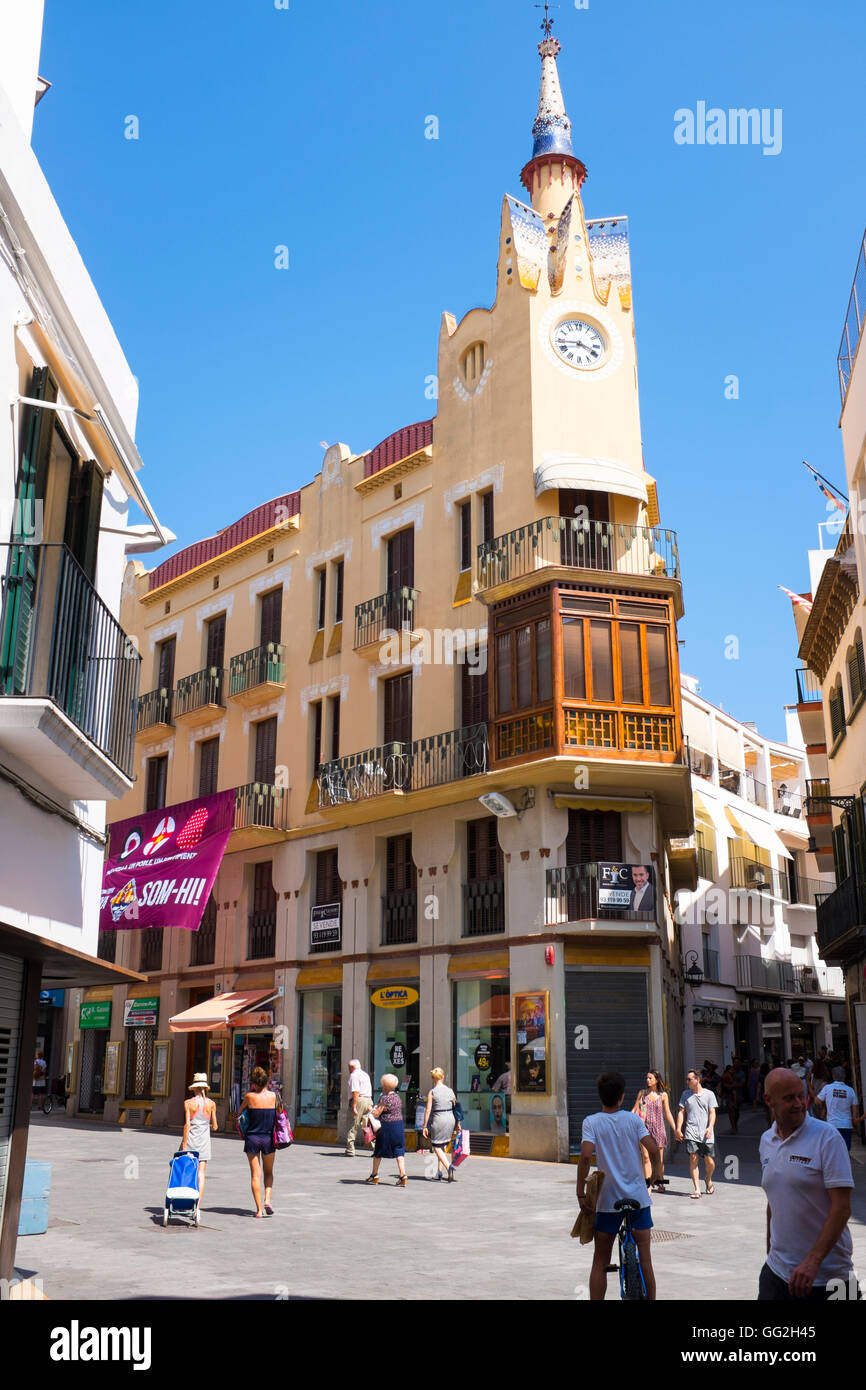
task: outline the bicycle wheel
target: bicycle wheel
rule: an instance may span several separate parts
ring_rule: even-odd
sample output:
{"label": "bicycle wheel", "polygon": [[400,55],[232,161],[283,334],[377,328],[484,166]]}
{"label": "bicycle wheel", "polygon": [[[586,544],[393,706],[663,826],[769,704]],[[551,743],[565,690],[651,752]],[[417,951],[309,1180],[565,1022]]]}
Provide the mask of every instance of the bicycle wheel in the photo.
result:
{"label": "bicycle wheel", "polygon": [[44,1114],[50,1115],[53,1109],[54,1099],[51,1095],[47,1095],[43,1101],[41,1107]]}
{"label": "bicycle wheel", "polygon": [[632,1301],[644,1300],[647,1296],[636,1245],[632,1240],[624,1242],[622,1249],[622,1270],[621,1281],[623,1299]]}

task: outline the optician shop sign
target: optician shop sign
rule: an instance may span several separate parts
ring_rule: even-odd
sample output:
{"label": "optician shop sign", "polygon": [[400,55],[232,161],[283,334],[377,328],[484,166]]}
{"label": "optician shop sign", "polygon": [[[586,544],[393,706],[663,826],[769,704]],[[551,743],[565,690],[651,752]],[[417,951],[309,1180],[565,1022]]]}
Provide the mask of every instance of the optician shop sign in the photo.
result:
{"label": "optician shop sign", "polygon": [[418,991],[410,987],[400,985],[380,988],[371,994],[371,1001],[375,1007],[392,1009],[406,1007],[418,1001],[419,997]]}
{"label": "optician shop sign", "polygon": [[127,999],[124,1003],[124,1017],[123,1022],[125,1027],[155,1027],[158,1021],[159,997],[146,997],[148,998]]}

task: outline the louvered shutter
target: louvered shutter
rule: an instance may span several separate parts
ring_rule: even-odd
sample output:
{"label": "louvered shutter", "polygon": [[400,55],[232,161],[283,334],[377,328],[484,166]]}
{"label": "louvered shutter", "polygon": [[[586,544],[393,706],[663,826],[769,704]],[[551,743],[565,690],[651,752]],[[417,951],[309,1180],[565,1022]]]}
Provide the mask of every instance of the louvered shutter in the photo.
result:
{"label": "louvered shutter", "polygon": [[200,743],[199,797],[209,796],[216,793],[218,786],[218,764],[220,741],[219,736]]}
{"label": "louvered shutter", "polygon": [[412,672],[408,672],[384,681],[384,742],[409,744],[412,740]]}
{"label": "louvered shutter", "polygon": [[276,769],[276,751],[277,717],[273,717],[255,724],[256,734],[254,780],[255,782],[273,785],[275,781]]}
{"label": "louvered shutter", "polygon": [[412,863],[411,842],[411,835],[391,837],[387,842],[387,854],[386,859],[387,881],[386,889],[388,893],[398,893],[410,891],[414,886],[414,867]]}
{"label": "louvered shutter", "polygon": [[[31,544],[15,547],[14,542],[34,539],[27,531],[36,524],[36,502],[44,501],[52,433],[52,412],[30,407],[25,433],[25,440],[16,492],[16,501],[5,591],[2,637],[0,641],[0,687],[7,694],[27,694],[28,688],[35,604],[41,551],[39,546]],[[58,390],[45,368],[36,368],[33,374],[30,391],[31,398],[55,402]]]}
{"label": "louvered shutter", "polygon": [[462,726],[469,727],[478,723],[487,723],[489,718],[488,673],[464,664],[462,668],[461,683],[461,710]]}
{"label": "louvered shutter", "polygon": [[279,644],[281,640],[281,622],[283,589],[279,588],[263,596],[261,602],[260,645],[265,648],[270,644]]}
{"label": "louvered shutter", "polygon": [[622,862],[621,813],[570,809],[568,832],[566,843],[566,861],[568,865],[601,861]]}
{"label": "louvered shutter", "polygon": [[207,644],[206,665],[208,669],[215,668],[220,671],[224,664],[225,642],[225,614],[221,614],[208,622],[207,627]]}
{"label": "louvered shutter", "polygon": [[414,588],[414,528],[408,528],[397,533],[388,540],[387,557],[387,588],[389,592],[403,587]]}
{"label": "louvered shutter", "polygon": [[91,582],[95,582],[97,550],[104,484],[103,475],[95,460],[73,463],[67,502],[64,541]]}

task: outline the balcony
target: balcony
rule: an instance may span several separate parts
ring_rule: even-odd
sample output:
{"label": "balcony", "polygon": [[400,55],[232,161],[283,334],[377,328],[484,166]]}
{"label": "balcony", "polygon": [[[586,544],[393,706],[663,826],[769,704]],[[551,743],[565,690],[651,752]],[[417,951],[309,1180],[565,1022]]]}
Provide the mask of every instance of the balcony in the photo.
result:
{"label": "balcony", "polygon": [[191,726],[207,723],[224,710],[225,668],[209,667],[178,680],[175,693],[175,722],[182,721]]}
{"label": "balcony", "polygon": [[807,668],[798,668],[795,672],[797,687],[798,704],[815,704],[820,705],[822,701],[822,689],[820,680],[814,673]]}
{"label": "balcony", "polygon": [[406,633],[409,647],[416,641],[420,640],[420,634],[414,633],[419,594],[417,590],[405,586],[394,589],[356,606],[354,651],[371,660],[378,660],[382,645],[396,633]]}
{"label": "balcony", "polygon": [[688,759],[690,771],[695,775],[712,782],[715,762],[710,754],[689,744]]}
{"label": "balcony", "polygon": [[250,706],[265,702],[285,688],[286,671],[285,664],[285,647],[278,643],[269,643],[230,658],[229,675],[229,697],[241,705]]}
{"label": "balcony", "polygon": [[479,596],[489,603],[497,601],[541,579],[574,578],[574,570],[603,572],[606,584],[621,587],[631,586],[635,576],[652,579],[660,589],[677,594],[677,607],[681,609],[679,558],[676,533],[659,527],[653,528],[548,515],[478,546],[477,576]]}
{"label": "balcony", "polygon": [[831,801],[830,803],[831,789],[829,779],[809,779],[806,783],[806,801],[805,806],[807,819],[812,820],[819,818],[830,819],[832,814]]}
{"label": "balcony", "polygon": [[548,869],[546,873],[545,926],[552,926],[582,921],[643,923],[647,929],[655,930],[656,909],[632,911],[618,906],[599,906],[598,863],[589,862]]}
{"label": "balcony", "polygon": [[417,942],[417,893],[415,889],[406,891],[385,893],[382,898],[382,926],[381,945],[392,945]]}
{"label": "balcony", "polygon": [[758,861],[736,855],[729,861],[729,880],[731,889],[738,888],[766,893],[770,896],[787,902],[789,898],[789,886],[787,874]]}
{"label": "balcony", "polygon": [[133,774],[136,712],[141,657],[66,546],[21,544],[3,548],[10,556],[3,588],[3,614],[0,629],[0,748],[35,771],[69,800],[104,799],[127,792]]}
{"label": "balcony", "polygon": [[838,356],[838,372],[842,407],[844,408],[861,336],[866,318],[866,236],[861,243]]}
{"label": "balcony", "polygon": [[736,955],[737,988],[753,990],[770,990],[783,993],[796,993],[795,969],[790,962],[765,960],[761,957]]}
{"label": "balcony", "polygon": [[492,758],[496,764],[519,758],[584,754],[613,759],[623,753],[631,754],[633,760],[684,764],[684,758],[675,715],[620,708],[602,708],[562,700],[562,747],[557,747],[556,709],[553,703],[529,712],[500,717],[494,722]]}
{"label": "balcony", "polygon": [[250,913],[248,919],[247,959],[252,960],[273,958],[276,950],[276,913],[272,911]]}
{"label": "balcony", "polygon": [[773,808],[776,814],[802,819],[804,815],[805,805],[803,796],[796,792],[789,791],[783,784],[773,786]]}
{"label": "balcony", "polygon": [[866,953],[866,882],[851,875],[826,896],[820,895],[817,900],[817,941],[821,958],[828,964],[845,966],[862,958]]}
{"label": "balcony", "polygon": [[467,882],[463,884],[463,938],[505,933],[505,896],[503,879],[488,880]]}
{"label": "balcony", "polygon": [[713,851],[709,848],[705,846],[698,846],[697,851],[697,870],[699,878],[703,879],[709,882],[715,882],[715,868]]}
{"label": "balcony", "polygon": [[394,793],[404,795],[423,791],[484,774],[487,769],[487,725],[478,724],[417,740],[410,744],[392,743],[322,764],[319,771],[319,807],[325,809],[344,808],[353,804]]}
{"label": "balcony", "polygon": [[140,743],[146,744],[160,740],[171,732],[172,720],[173,690],[165,688],[161,688],[139,696],[137,704],[136,735]]}
{"label": "balcony", "polygon": [[234,824],[230,840],[230,852],[283,840],[289,828],[289,789],[265,783],[254,782],[237,788],[236,793]]}

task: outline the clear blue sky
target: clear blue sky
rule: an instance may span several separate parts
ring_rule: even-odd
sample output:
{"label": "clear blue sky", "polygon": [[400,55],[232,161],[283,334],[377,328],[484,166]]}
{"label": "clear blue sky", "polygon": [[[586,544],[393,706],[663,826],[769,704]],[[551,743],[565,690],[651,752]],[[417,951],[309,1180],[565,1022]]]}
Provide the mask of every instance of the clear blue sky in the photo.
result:
{"label": "clear blue sky", "polygon": [[[492,302],[501,196],[522,193],[518,172],[530,154],[539,75],[539,13],[529,0],[454,0],[400,6],[294,0],[282,11],[270,0],[149,0],[146,5],[48,0],[41,71],[54,85],[36,112],[34,146],[142,388],[138,435],[147,492],[181,544],[211,534],[265,499],[309,481],[321,465],[320,440],[370,448],[395,428],[431,414],[424,378],[435,371],[440,314]],[[629,214],[646,466],[658,478],[663,523],[679,533],[685,583],[682,668],[699,676],[705,696],[778,738],[785,731],[780,707],[795,698],[796,644],[789,603],[775,587],[808,588],[806,548],[814,545],[825,505],[801,458],[843,485],[836,356],[866,212],[861,83],[866,15],[861,0],[819,6],[799,0],[710,5],[591,0],[584,11],[563,0],[554,17],[561,43],[560,73],[578,154],[587,164],[586,215]],[[719,107],[782,108],[782,152],[773,158],[756,147],[678,146],[673,139],[675,110],[702,102]],[[277,244],[291,248],[288,272],[273,269]],[[740,399],[724,399],[726,375],[739,376]],[[441,122],[438,142],[423,138],[426,115]],[[140,118],[140,140],[124,139],[126,116]],[[723,655],[729,634],[739,638],[739,660]]]}

